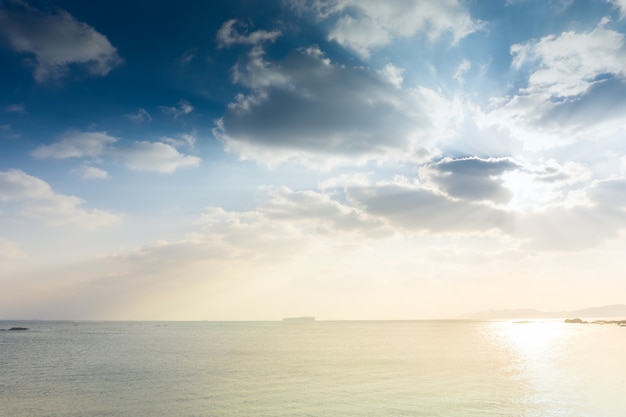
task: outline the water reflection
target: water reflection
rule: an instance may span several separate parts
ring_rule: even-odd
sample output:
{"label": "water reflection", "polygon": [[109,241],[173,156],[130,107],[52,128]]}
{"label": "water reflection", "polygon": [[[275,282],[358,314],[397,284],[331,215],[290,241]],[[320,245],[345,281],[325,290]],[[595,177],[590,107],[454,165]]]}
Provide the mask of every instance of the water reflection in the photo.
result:
{"label": "water reflection", "polygon": [[70,415],[123,417],[208,416],[217,417],[356,416],[535,417],[579,416],[598,417],[623,417],[626,403],[623,393],[626,382],[626,329],[612,325],[572,325],[556,322],[540,322],[520,324],[461,321],[399,322],[319,322],[303,326],[291,326],[280,323],[171,323],[165,328],[146,324],[132,327],[125,323],[55,324],[27,325],[35,330],[22,334],[0,334],[2,416],[25,417],[61,417]]}
{"label": "water reflection", "polygon": [[554,354],[555,349],[561,348],[567,335],[566,330],[562,323],[551,321],[536,321],[538,322],[518,323],[501,323],[504,342],[506,344],[519,355],[531,359],[538,360]]}
{"label": "water reflection", "polygon": [[504,370],[508,378],[517,382],[519,387],[517,402],[520,409],[524,410],[524,416],[551,417],[576,415],[580,407],[580,402],[572,384],[576,381],[566,378],[562,364],[562,354],[566,351],[571,334],[563,323],[551,321],[537,321],[524,323],[494,323],[494,331],[503,356],[508,359],[508,363]]}

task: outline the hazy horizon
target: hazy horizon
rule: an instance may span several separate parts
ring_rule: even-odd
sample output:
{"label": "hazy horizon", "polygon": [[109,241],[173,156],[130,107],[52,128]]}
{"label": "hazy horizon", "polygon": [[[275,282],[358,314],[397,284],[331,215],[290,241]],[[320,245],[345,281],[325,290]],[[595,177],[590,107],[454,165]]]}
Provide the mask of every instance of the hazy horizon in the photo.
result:
{"label": "hazy horizon", "polygon": [[304,315],[345,320],[385,320],[454,318],[485,310],[529,308],[544,311],[563,311],[621,303],[626,245],[626,8],[625,0],[510,0],[495,2],[446,1],[284,0],[192,3],[55,0],[0,0],[0,317],[87,320],[271,320]]}
{"label": "hazy horizon", "polygon": [[[565,311],[543,311],[525,308],[497,310],[493,309],[470,312],[454,317],[402,318],[372,318],[344,317],[321,317],[312,315],[302,316],[288,316],[276,318],[258,319],[248,318],[232,320],[219,320],[201,319],[191,320],[181,319],[177,320],[156,318],[150,319],[132,319],[72,318],[68,317],[62,318],[0,318],[0,322],[41,322],[50,321],[73,322],[181,322],[270,322],[283,321],[287,319],[311,318],[315,321],[431,321],[479,321],[483,320],[506,321],[521,319],[552,320],[561,320],[567,318],[602,318],[621,319],[626,317],[626,304],[614,304],[610,305],[589,307]],[[526,316],[520,313],[525,311],[530,313]]]}

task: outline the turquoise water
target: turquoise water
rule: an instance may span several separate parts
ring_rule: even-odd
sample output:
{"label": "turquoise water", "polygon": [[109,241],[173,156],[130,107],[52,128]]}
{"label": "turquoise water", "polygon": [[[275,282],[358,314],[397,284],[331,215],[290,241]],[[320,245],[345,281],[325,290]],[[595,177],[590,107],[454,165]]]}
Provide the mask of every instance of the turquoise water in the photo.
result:
{"label": "turquoise water", "polygon": [[120,416],[128,417],[265,416],[562,416],[626,416],[626,329],[613,325],[585,325],[544,322],[531,323],[447,321],[321,322],[305,323],[261,322],[78,322],[0,322],[0,329],[22,324],[30,330],[22,332],[0,332],[0,417]]}

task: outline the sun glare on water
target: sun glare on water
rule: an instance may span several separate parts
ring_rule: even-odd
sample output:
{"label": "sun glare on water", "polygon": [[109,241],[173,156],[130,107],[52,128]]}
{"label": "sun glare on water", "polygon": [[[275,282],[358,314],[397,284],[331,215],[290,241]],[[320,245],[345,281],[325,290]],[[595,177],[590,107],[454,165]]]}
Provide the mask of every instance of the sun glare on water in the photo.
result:
{"label": "sun glare on water", "polygon": [[557,347],[563,335],[564,328],[562,323],[547,321],[538,321],[527,323],[511,323],[508,327],[506,334],[508,345],[522,356],[544,355],[548,354]]}

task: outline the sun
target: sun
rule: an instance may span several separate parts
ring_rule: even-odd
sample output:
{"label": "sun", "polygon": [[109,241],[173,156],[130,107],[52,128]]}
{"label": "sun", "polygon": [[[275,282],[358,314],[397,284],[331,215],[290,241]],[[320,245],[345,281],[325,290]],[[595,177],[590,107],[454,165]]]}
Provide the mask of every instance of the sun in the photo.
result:
{"label": "sun", "polygon": [[511,191],[512,197],[505,207],[510,210],[514,211],[535,210],[540,210],[544,208],[558,197],[558,194],[550,183],[538,180],[533,174],[518,170],[505,172],[501,178],[503,186]]}

